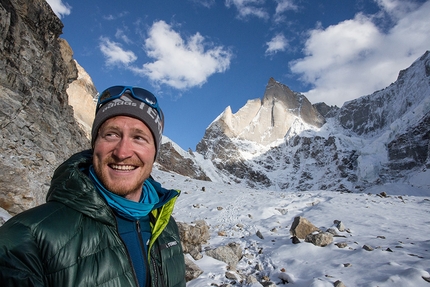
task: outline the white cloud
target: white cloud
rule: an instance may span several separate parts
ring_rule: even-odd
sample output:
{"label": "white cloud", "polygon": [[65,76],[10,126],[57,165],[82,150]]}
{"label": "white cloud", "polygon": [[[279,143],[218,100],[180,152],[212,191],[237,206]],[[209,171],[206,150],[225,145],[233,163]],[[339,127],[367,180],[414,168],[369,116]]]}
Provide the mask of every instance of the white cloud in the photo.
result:
{"label": "white cloud", "polygon": [[298,6],[294,3],[296,0],[274,0],[278,3],[277,4],[274,17],[274,21],[276,22],[280,22],[284,20],[284,15],[283,15],[286,11],[293,10],[291,11],[296,11],[298,10]]}
{"label": "white cloud", "polygon": [[116,33],[115,34],[115,38],[116,38],[123,41],[128,44],[131,44],[133,41],[126,35],[122,29],[117,29]]}
{"label": "white cloud", "polygon": [[259,18],[268,19],[269,15],[268,13],[263,6],[265,4],[265,0],[226,0],[225,3],[226,7],[230,8],[232,5],[235,6],[239,13],[238,17],[244,19],[242,18],[246,18],[249,16],[255,16]]}
{"label": "white cloud", "polygon": [[205,8],[209,8],[213,6],[214,4],[215,6],[215,0],[190,0],[190,1],[202,6],[207,7]]}
{"label": "white cloud", "polygon": [[116,20],[120,18],[122,18],[128,15],[130,13],[127,11],[122,11],[124,12],[119,12],[114,15],[111,14],[103,16],[103,20],[104,19],[108,21],[111,21]]}
{"label": "white cloud", "polygon": [[[238,18],[245,19],[252,16],[263,19],[267,20],[270,16],[267,10],[266,0],[226,0],[225,3],[226,7],[229,8],[233,5],[238,11]],[[273,0],[277,3],[273,21],[277,22],[281,22],[284,18],[283,13],[289,10],[298,10],[298,6],[294,2],[297,0]]]}
{"label": "white cloud", "polygon": [[268,47],[265,53],[271,55],[269,54],[274,54],[281,51],[285,51],[285,50],[288,46],[288,42],[284,35],[283,34],[279,34],[275,36],[268,42],[266,44]]}
{"label": "white cloud", "polygon": [[109,40],[109,38],[104,37],[100,37],[101,42],[99,46],[100,50],[106,58],[106,65],[123,65],[127,66],[136,60],[137,56],[131,51],[124,50],[119,43],[114,42]]}
{"label": "white cloud", "polygon": [[71,13],[71,9],[72,7],[67,3],[63,3],[62,0],[47,0],[47,2],[50,6],[53,11],[60,19],[64,16],[68,15]]}
{"label": "white cloud", "polygon": [[401,18],[406,14],[416,9],[417,9],[417,3],[403,0],[375,0],[382,10],[382,12],[386,12],[387,13],[393,17],[397,18]]}
{"label": "white cloud", "polygon": [[297,5],[293,2],[295,2],[295,0],[274,0],[277,2],[276,11],[277,15],[278,13],[282,13],[289,10],[294,10],[294,11],[298,9]]}
{"label": "white cloud", "polygon": [[149,31],[149,37],[145,42],[145,48],[148,56],[154,59],[153,62],[144,64],[142,68],[133,68],[134,71],[148,77],[156,83],[168,85],[177,89],[186,89],[195,86],[200,86],[205,83],[208,77],[213,74],[226,71],[229,67],[232,54],[221,46],[214,46],[204,43],[204,37],[197,33],[185,40],[167,24],[163,21],[158,21],[153,24]]}
{"label": "white cloud", "polygon": [[406,68],[426,51],[430,48],[430,8],[430,0],[420,7],[415,6],[415,10],[410,11],[412,5],[398,6],[401,1],[377,0],[385,5],[387,14],[397,11],[392,19],[396,23],[387,32],[383,32],[376,26],[374,18],[360,14],[356,15],[354,19],[343,21],[336,25],[330,26],[325,29],[317,29],[310,31],[309,36],[305,44],[305,57],[290,63],[291,69],[294,73],[301,74],[301,79],[305,82],[313,85],[313,89],[305,93],[311,102],[324,102],[341,106],[346,101],[368,94],[385,87],[395,80],[400,70]]}

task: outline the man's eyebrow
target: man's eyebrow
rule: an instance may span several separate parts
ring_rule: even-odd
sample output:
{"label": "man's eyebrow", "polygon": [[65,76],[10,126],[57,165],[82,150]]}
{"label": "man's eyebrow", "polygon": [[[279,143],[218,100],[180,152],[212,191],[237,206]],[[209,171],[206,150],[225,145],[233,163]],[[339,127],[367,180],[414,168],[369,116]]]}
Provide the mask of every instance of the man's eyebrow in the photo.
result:
{"label": "man's eyebrow", "polygon": [[119,126],[117,125],[107,125],[100,127],[104,130],[113,130],[117,131],[120,130]]}
{"label": "man's eyebrow", "polygon": [[131,131],[137,133],[141,133],[145,134],[148,133],[148,132],[140,128],[132,128]]}

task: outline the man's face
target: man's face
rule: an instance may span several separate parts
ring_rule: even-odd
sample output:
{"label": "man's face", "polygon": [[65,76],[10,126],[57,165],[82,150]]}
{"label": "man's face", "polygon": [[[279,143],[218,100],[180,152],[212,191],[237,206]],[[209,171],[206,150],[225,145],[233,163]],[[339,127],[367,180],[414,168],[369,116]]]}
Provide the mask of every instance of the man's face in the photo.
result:
{"label": "man's face", "polygon": [[122,116],[118,116],[109,119],[104,122],[99,129],[97,137],[95,141],[93,159],[93,164],[96,175],[105,187],[110,191],[131,200],[138,201],[141,195],[143,182],[148,178],[152,170],[156,151],[155,144],[152,133],[146,125],[141,121],[132,117]]}

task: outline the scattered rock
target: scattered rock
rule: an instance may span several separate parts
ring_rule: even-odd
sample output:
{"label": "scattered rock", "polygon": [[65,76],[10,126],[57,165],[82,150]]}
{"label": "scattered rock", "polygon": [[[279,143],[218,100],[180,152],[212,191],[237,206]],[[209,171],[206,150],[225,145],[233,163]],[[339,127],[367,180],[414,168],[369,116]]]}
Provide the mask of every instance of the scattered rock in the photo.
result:
{"label": "scattered rock", "polygon": [[340,243],[335,243],[335,245],[339,248],[344,248],[348,246],[349,245],[345,242],[338,242]]}
{"label": "scattered rock", "polygon": [[278,211],[283,215],[284,215],[288,213],[288,209],[280,208],[276,208],[274,209]]}
{"label": "scattered rock", "polygon": [[194,249],[190,250],[189,254],[192,256],[194,260],[198,260],[202,259],[203,255],[198,250]]}
{"label": "scattered rock", "polygon": [[338,280],[333,284],[334,286],[335,287],[346,287],[342,281]]}
{"label": "scattered rock", "polygon": [[306,218],[302,217],[295,217],[292,225],[290,229],[290,233],[291,235],[301,239],[305,239],[306,236],[311,233],[315,231],[316,231],[320,230],[309,221]]}
{"label": "scattered rock", "polygon": [[189,259],[185,256],[185,267],[186,265],[185,277],[187,282],[199,277],[203,272],[193,261]]}
{"label": "scattered rock", "polygon": [[333,242],[333,236],[331,233],[323,232],[318,232],[320,233],[316,233],[308,234],[305,239],[306,242],[309,242],[315,245],[315,246],[319,246],[323,247]]}
{"label": "scattered rock", "polygon": [[387,193],[386,192],[382,192],[377,195],[380,196],[382,198],[386,198],[387,197]]}
{"label": "scattered rock", "polygon": [[242,257],[242,250],[239,244],[233,243],[231,243],[226,246],[221,246],[212,250],[210,250],[206,251],[206,255],[207,255],[215,259],[222,261],[226,263],[231,267],[235,269],[237,264]]}
{"label": "scattered rock", "polygon": [[264,270],[262,265],[259,263],[257,263],[255,267],[255,270],[259,271],[263,271]]}
{"label": "scattered rock", "polygon": [[207,243],[210,237],[209,232],[209,227],[204,220],[196,221],[194,225],[187,224],[182,222],[177,222],[181,241],[183,247],[184,253],[188,253],[192,254],[193,258],[195,258],[197,252],[202,252],[202,244]]}
{"label": "scattered rock", "polygon": [[227,271],[226,273],[225,271],[225,277],[228,279],[234,280],[238,280],[237,275],[231,272]]}
{"label": "scattered rock", "polygon": [[256,236],[260,238],[260,239],[264,239],[264,237],[260,231],[259,229],[256,233]]}
{"label": "scattered rock", "polygon": [[375,249],[369,245],[364,245],[363,248],[364,249],[368,251],[372,251]]}
{"label": "scattered rock", "polygon": [[301,243],[300,239],[295,236],[293,236],[292,238],[291,236],[292,242],[293,244],[297,244]]}
{"label": "scattered rock", "polygon": [[425,258],[423,257],[422,256],[410,253],[410,254],[407,255],[417,257],[421,259]]}
{"label": "scattered rock", "polygon": [[250,284],[259,283],[257,279],[252,275],[248,275],[250,276],[247,276],[246,281],[247,284]]}
{"label": "scattered rock", "polygon": [[341,232],[345,231],[345,227],[342,221],[336,220],[334,220],[334,224],[335,224],[337,229]]}
{"label": "scattered rock", "polygon": [[278,286],[274,283],[270,281],[265,281],[267,282],[263,282],[260,284],[264,287],[276,287]]}

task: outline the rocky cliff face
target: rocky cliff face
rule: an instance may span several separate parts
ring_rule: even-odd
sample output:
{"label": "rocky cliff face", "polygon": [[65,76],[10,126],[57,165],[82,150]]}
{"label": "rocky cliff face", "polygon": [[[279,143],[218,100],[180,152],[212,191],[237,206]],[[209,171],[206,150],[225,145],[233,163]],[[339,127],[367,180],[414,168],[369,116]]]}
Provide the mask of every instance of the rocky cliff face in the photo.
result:
{"label": "rocky cliff face", "polygon": [[192,152],[186,152],[182,150],[179,146],[166,137],[163,137],[163,139],[160,150],[160,154],[158,155],[155,167],[160,170],[177,173],[178,174],[192,178],[206,181],[210,181],[210,179],[205,173],[202,168],[197,161],[196,161]]}
{"label": "rocky cliff face", "polygon": [[399,72],[399,76],[395,83],[384,89],[367,96],[345,103],[338,116],[339,122],[345,129],[349,130],[358,135],[376,135],[385,131],[387,127],[406,114],[410,110],[414,108],[422,101],[424,97],[429,96],[421,88],[428,86],[428,82],[430,77],[430,69],[429,52],[427,52],[407,69]]}
{"label": "rocky cliff face", "polygon": [[0,206],[13,214],[17,213],[43,202],[50,183],[50,178],[57,165],[70,155],[90,146],[84,132],[74,119],[73,110],[69,103],[66,91],[69,84],[77,78],[77,69],[72,57],[72,52],[66,41],[59,38],[63,25],[44,0],[23,1],[13,0],[0,0],[0,7],[0,158]]}
{"label": "rocky cliff face", "polygon": [[75,120],[80,124],[82,128],[85,132],[88,139],[91,139],[91,131],[92,125],[95,115],[96,104],[94,100],[95,97],[98,93],[89,74],[74,60],[76,66],[78,71],[78,75],[77,79],[70,83],[67,89],[67,92],[69,103],[73,108]]}

